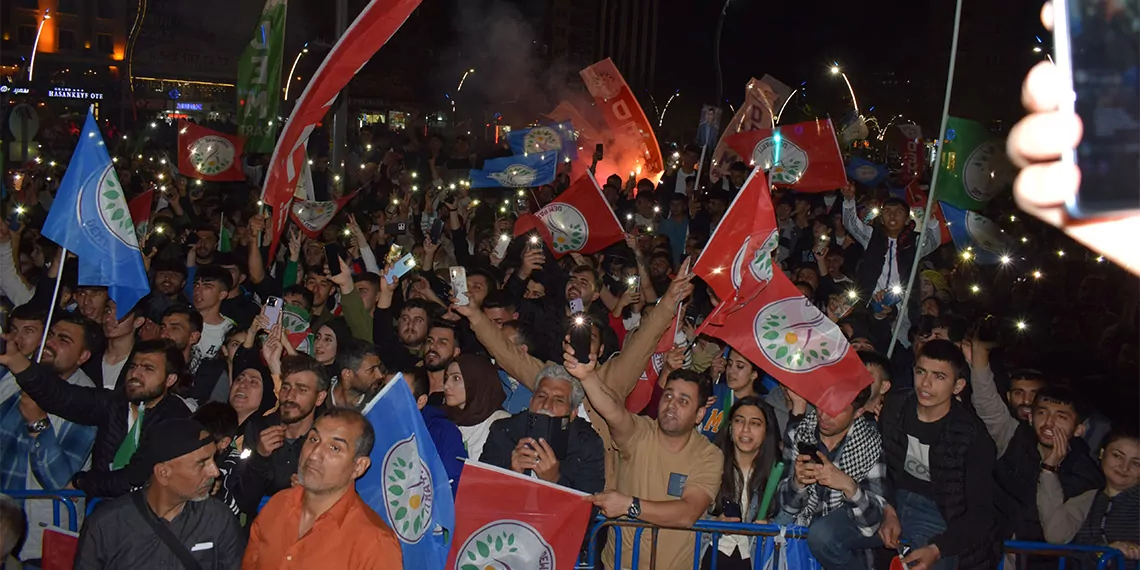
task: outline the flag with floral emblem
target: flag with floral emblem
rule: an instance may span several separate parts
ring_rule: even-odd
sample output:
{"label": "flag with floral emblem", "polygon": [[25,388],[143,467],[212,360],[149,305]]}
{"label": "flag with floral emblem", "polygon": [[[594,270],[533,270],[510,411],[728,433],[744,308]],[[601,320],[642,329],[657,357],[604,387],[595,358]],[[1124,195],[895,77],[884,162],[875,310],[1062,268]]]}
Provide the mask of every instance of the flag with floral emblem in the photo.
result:
{"label": "flag with floral emblem", "polygon": [[732,301],[740,290],[753,293],[771,279],[773,272],[772,257],[768,254],[778,246],[779,235],[766,176],[761,169],[754,169],[741,190],[726,211],[694,265],[693,271],[705,281],[722,302]]}
{"label": "flag with floral emblem", "polygon": [[573,568],[587,528],[592,504],[584,499],[588,494],[476,461],[467,461],[464,466],[455,506],[457,515],[454,539],[446,568],[456,570],[557,570]]}
{"label": "flag with floral emblem", "polygon": [[788,187],[800,192],[824,192],[836,190],[845,186],[847,179],[844,163],[832,124],[828,118],[812,121],[734,134],[726,138],[726,143],[752,165],[768,172],[771,183],[777,186]]}
{"label": "flag with floral emblem", "polygon": [[295,225],[310,238],[315,239],[319,238],[326,226],[332,221],[345,205],[355,197],[357,190],[338,200],[320,201],[295,199],[291,207],[290,216]]}
{"label": "flag with floral emblem", "polygon": [[857,394],[871,383],[871,378],[837,324],[831,321],[808,300],[782,272],[776,272],[766,287],[757,295],[742,306],[734,307],[722,302],[703,326],[702,333],[721,339],[769,373],[778,381],[806,399],[828,414],[836,415],[849,405]]}
{"label": "flag with floral emblem", "polygon": [[559,258],[569,253],[592,254],[624,239],[624,232],[617,218],[592,176],[585,176],[574,183],[555,200],[535,213],[521,215],[515,225],[514,233],[516,237],[532,231],[538,231],[554,255]]}
{"label": "flag with floral emblem", "polygon": [[186,121],[180,121],[178,139],[178,170],[182,175],[192,178],[209,181],[239,181],[246,179],[241,163],[244,142],[243,138],[218,132]]}

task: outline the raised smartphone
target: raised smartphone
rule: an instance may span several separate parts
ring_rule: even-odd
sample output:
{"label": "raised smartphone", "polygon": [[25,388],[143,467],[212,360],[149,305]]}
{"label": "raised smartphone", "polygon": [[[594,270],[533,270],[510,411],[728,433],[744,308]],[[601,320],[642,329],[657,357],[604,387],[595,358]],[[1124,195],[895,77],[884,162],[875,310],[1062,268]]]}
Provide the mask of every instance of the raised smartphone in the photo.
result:
{"label": "raised smartphone", "polygon": [[449,271],[452,293],[456,300],[456,304],[464,306],[469,304],[469,299],[467,294],[466,271],[463,266],[451,266]]}
{"label": "raised smartphone", "polygon": [[416,265],[416,261],[412,253],[408,253],[398,260],[389,270],[385,275],[385,278],[388,283],[392,283],[397,278],[401,277],[413,269]]}
{"label": "raised smartphone", "polygon": [[264,307],[264,313],[268,320],[271,326],[278,323],[280,320],[282,311],[285,303],[280,297],[271,296],[266,299]]}
{"label": "raised smartphone", "polygon": [[1083,124],[1083,135],[1076,149],[1063,155],[1061,160],[1081,167],[1080,188],[1066,204],[1069,215],[1080,218],[1113,216],[1140,211],[1140,80],[1136,77],[1140,64],[1140,4],[1115,0],[1054,0],[1054,42],[1057,68],[1062,78],[1062,93],[1072,92],[1075,97],[1061,97],[1061,111],[1076,112]]}

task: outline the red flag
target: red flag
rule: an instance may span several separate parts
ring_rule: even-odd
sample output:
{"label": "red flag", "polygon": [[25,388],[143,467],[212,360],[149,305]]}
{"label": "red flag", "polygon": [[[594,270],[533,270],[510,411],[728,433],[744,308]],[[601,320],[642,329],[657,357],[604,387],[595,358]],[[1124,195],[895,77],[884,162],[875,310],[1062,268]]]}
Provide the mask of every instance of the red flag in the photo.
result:
{"label": "red flag", "polygon": [[181,174],[193,178],[210,181],[238,181],[245,180],[240,158],[244,144],[244,138],[219,132],[184,121],[180,121],[178,139],[178,169]]}
{"label": "red flag", "polygon": [[765,170],[771,170],[769,177],[774,185],[788,187],[801,192],[826,192],[844,187],[847,181],[844,163],[831,121],[827,119],[782,126],[772,129],[762,129],[730,135],[725,141],[730,147],[755,165]]}
{"label": "red flag", "polygon": [[[652,398],[654,387],[658,381],[665,362],[665,352],[656,352],[651,358],[639,379],[625,401],[625,406],[628,411],[637,414],[644,410]],[[671,337],[671,333],[666,333],[663,338]]]}
{"label": "red flag", "polygon": [[744,101],[721,136],[713,152],[709,175],[711,181],[718,182],[721,177],[727,176],[732,163],[741,159],[739,155],[728,146],[725,139],[730,135],[762,128],[771,129],[774,125],[776,117],[793,92],[789,87],[770,75],[766,75],[760,80],[752,78],[746,86]]}
{"label": "red flag", "polygon": [[921,179],[925,168],[925,162],[923,154],[925,148],[920,127],[913,124],[896,124],[889,132],[891,145],[900,158],[902,165],[899,175],[900,184],[908,184],[915,179]]}
{"label": "red flag", "polygon": [[274,256],[287,220],[287,212],[306,158],[305,143],[312,130],[322,121],[344,87],[401,26],[415,8],[420,4],[420,0],[370,0],[365,7],[329,52],[297,101],[274,150],[267,173],[262,199],[272,210],[272,237],[269,256]]}
{"label": "red flag", "polygon": [[78,533],[62,529],[58,527],[48,527],[43,530],[42,547],[43,555],[41,565],[42,570],[72,570],[78,543]]}
{"label": "red flag", "polygon": [[[804,297],[782,272],[776,272],[771,282],[755,297],[738,310],[720,315],[723,325],[710,324],[704,328],[703,333],[721,339],[776,378],[780,382],[830,415],[836,415],[849,405],[857,394],[871,383],[872,379],[840,329]],[[719,312],[729,304],[721,303],[713,313]]]}
{"label": "red flag", "polygon": [[587,254],[594,253],[625,239],[622,227],[592,176],[586,176],[575,182],[555,200],[533,215],[525,214],[516,221],[514,233],[515,237],[536,229],[557,258],[572,252]]}
{"label": "red flag", "polygon": [[584,493],[475,461],[468,461],[464,466],[455,505],[456,521],[451,550],[446,567],[464,570],[491,568],[550,570],[573,568],[588,525],[591,506]]}
{"label": "red flag", "polygon": [[725,213],[693,267],[693,271],[708,284],[723,303],[732,301],[742,289],[752,293],[769,281],[773,272],[772,259],[768,253],[777,247],[779,236],[766,175],[759,169],[754,169],[743,187]]}
{"label": "red flag", "polygon": [[664,160],[650,123],[636,97],[611,59],[607,58],[582,70],[580,74],[615,139],[613,148],[604,149],[608,159],[623,169],[617,172],[625,179],[625,172],[635,173],[639,177],[648,178],[656,183],[664,172]]}
{"label": "red flag", "polygon": [[352,193],[336,201],[319,201],[295,200],[290,209],[290,216],[296,226],[309,237],[315,239],[319,237],[325,228],[346,204],[355,197],[358,191]]}
{"label": "red flag", "polygon": [[[927,188],[920,185],[916,179],[910,182],[904,190],[905,194],[904,198],[910,206],[912,215],[916,226],[916,231],[922,232],[917,228],[923,219],[928,198]],[[951,234],[942,210],[941,203],[936,200],[933,205],[932,217],[940,222],[940,243],[949,243],[952,239]]]}

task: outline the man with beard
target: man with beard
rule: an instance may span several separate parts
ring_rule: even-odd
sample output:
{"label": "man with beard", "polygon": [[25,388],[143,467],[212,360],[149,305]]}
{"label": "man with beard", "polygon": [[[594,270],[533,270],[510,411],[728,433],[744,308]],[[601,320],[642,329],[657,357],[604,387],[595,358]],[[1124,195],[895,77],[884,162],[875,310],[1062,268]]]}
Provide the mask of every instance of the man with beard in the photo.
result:
{"label": "man with beard", "polygon": [[185,372],[185,362],[180,351],[168,341],[140,341],[133,351],[123,391],[110,391],[92,386],[76,386],[60,380],[56,374],[43,364],[32,363],[25,357],[10,350],[0,358],[0,364],[5,364],[13,371],[20,386],[45,412],[79,424],[96,427],[97,431],[91,457],[91,470],[78,472],[71,478],[71,485],[92,497],[115,497],[130,491],[131,485],[124,470],[137,448],[142,435],[151,427],[169,419],[190,417],[190,410],[178,397],[167,397],[169,391]]}
{"label": "man with beard", "polygon": [[238,477],[227,477],[227,484],[231,484],[230,493],[241,511],[248,514],[256,513],[261,498],[291,487],[291,479],[298,471],[298,462],[305,437],[313,426],[317,408],[323,405],[329,390],[329,382],[324,367],[306,354],[282,357],[280,344],[263,349],[270,372],[281,379],[278,410],[261,420],[264,424],[255,441],[244,441],[246,448],[252,451],[238,467]]}
{"label": "man with beard", "polygon": [[193,397],[199,404],[208,401],[212,389],[220,383],[228,382],[228,369],[226,359],[219,357],[207,359],[198,358],[194,349],[199,344],[203,329],[203,317],[198,311],[182,305],[174,305],[164,311],[161,321],[161,338],[171,341],[182,354],[187,363],[190,379],[187,385],[189,392],[179,392],[182,396]]}
{"label": "man with beard", "polygon": [[[1007,403],[998,393],[990,363],[991,344],[976,337],[963,344],[971,365],[972,403],[997,447],[998,459],[994,474],[998,489],[994,496],[998,516],[1000,538],[1034,541],[1045,541],[1037,505],[1038,487],[1025,481],[1033,481],[1043,470],[1056,474],[1066,500],[1103,485],[1103,473],[1090,455],[1088,446],[1082,438],[1089,413],[1085,400],[1075,390],[1049,385],[1036,371],[1020,371],[1013,373]],[[1031,565],[1045,565],[1045,560],[1031,561]]]}
{"label": "man with beard", "polygon": [[[96,429],[66,420],[57,415],[48,415],[30,395],[20,393],[13,379],[11,388],[15,391],[0,401],[0,457],[0,488],[26,490],[56,490],[65,487],[75,473],[81,470],[90,456]],[[93,383],[80,367],[102,343],[101,333],[97,324],[77,314],[65,314],[51,327],[41,362],[53,375],[51,382],[76,386],[94,387]],[[50,524],[53,516],[50,502],[33,501],[26,504],[31,530],[23,551],[23,558],[39,558],[42,530],[41,523]],[[16,343],[10,342],[7,350],[20,350]],[[27,357],[36,351],[33,345]]]}
{"label": "man with beard", "polygon": [[155,426],[148,431],[128,469],[139,474],[145,487],[100,506],[86,522],[81,532],[75,560],[75,570],[93,570],[113,567],[118,569],[189,568],[184,560],[191,559],[203,570],[229,570],[239,568],[244,548],[242,533],[236,520],[221,502],[207,499],[219,473],[214,460],[214,440],[204,426],[191,419],[171,419]]}
{"label": "man with beard", "polygon": [[401,546],[393,532],[356,492],[354,483],[371,465],[370,456],[376,435],[370,422],[355,410],[335,409],[318,419],[308,431],[300,453],[300,465],[297,471],[297,486],[275,495],[266,505],[254,522],[242,567],[249,570],[276,569],[294,566],[301,568],[337,568],[351,570],[378,568],[397,570],[403,568]]}
{"label": "man with beard", "polygon": [[419,299],[408,299],[397,314],[393,309],[393,302],[396,291],[399,287],[400,279],[394,279],[391,283],[382,278],[379,283],[379,291],[373,323],[373,340],[379,348],[381,359],[390,370],[412,370],[420,360],[424,350],[429,324],[441,316],[442,311],[438,305]]}
{"label": "man with beard", "polygon": [[428,330],[425,346],[426,350],[423,359],[423,366],[427,370],[430,383],[429,404],[434,405],[442,405],[443,387],[447,368],[461,352],[458,341],[458,331],[455,323],[440,319],[433,322]]}
{"label": "man with beard", "polygon": [[358,340],[353,339],[337,347],[335,366],[338,376],[333,379],[330,395],[332,407],[360,409],[378,392],[384,379],[385,370],[375,346]]}
{"label": "man with beard", "polygon": [[190,301],[183,291],[186,287],[187,279],[187,269],[182,263],[166,261],[161,259],[157,259],[152,263],[153,281],[153,291],[175,302],[189,305]]}

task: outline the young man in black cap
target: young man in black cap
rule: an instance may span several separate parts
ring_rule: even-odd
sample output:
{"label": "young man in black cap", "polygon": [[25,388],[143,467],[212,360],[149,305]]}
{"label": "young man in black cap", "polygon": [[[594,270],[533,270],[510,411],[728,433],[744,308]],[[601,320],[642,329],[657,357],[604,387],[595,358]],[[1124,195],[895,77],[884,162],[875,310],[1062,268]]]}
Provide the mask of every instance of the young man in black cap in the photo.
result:
{"label": "young man in black cap", "polygon": [[208,499],[219,471],[214,461],[214,439],[205,427],[192,419],[172,419],[153,426],[146,434],[126,471],[133,487],[141,484],[144,488],[113,500],[99,508],[86,522],[81,532],[75,563],[76,570],[111,568],[126,569],[175,568],[239,569],[245,544],[236,520],[222,502]]}

